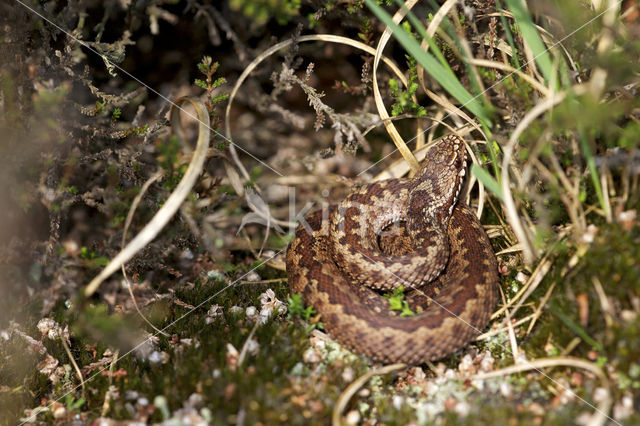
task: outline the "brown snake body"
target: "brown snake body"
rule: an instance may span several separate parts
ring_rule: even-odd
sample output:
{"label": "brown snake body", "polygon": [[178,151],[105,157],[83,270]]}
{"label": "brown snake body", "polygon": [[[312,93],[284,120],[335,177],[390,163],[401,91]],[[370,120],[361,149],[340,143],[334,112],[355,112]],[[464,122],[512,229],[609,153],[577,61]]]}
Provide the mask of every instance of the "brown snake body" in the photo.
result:
{"label": "brown snake body", "polygon": [[[341,203],[308,215],[296,230],[296,234],[287,251],[286,261],[289,284],[293,292],[301,293],[306,303],[314,306],[329,334],[345,346],[374,360],[387,363],[400,362],[415,364],[444,357],[465,345],[486,326],[498,296],[497,262],[488,238],[476,216],[464,203],[456,201],[464,175],[465,159],[464,144],[458,137],[450,136],[435,144],[427,155],[428,160],[413,179],[393,179],[368,185],[352,193]],[[412,309],[422,311],[414,316],[399,316],[389,310],[389,301],[375,290],[395,288],[401,284],[406,288],[406,297]]]}

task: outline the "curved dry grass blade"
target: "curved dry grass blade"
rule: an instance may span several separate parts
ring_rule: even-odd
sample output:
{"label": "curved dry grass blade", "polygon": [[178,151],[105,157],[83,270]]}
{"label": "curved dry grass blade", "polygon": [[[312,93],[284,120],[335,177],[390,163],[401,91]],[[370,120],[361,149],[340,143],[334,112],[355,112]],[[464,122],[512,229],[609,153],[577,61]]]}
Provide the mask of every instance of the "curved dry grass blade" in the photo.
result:
{"label": "curved dry grass blade", "polygon": [[237,365],[239,369],[241,367],[246,357],[254,335],[257,329],[261,324],[259,320],[257,320],[247,338],[244,343],[238,358]]}
{"label": "curved dry grass blade", "polygon": [[[426,33],[429,38],[432,38],[443,20],[453,7],[457,4],[459,0],[447,0],[438,10],[433,17],[426,30]],[[418,79],[423,90],[426,94],[426,87],[424,75],[424,67],[418,63]],[[422,38],[421,47],[427,53],[430,44],[427,38]]]}
{"label": "curved dry grass blade", "polygon": [[371,370],[351,383],[342,393],[337,400],[332,413],[332,426],[339,426],[342,424],[340,418],[349,401],[358,390],[373,376],[387,374],[406,367],[406,364],[398,363]]}
{"label": "curved dry grass blade", "polygon": [[111,401],[115,392],[113,385],[113,381],[115,366],[117,363],[119,355],[119,349],[115,349],[112,359],[109,365],[109,371],[108,369],[107,374],[109,381],[109,385],[108,389],[105,393],[105,397],[103,403],[101,413],[101,417],[106,417],[109,410]]}
{"label": "curved dry grass blade", "polygon": [[117,270],[147,244],[155,238],[174,215],[195,184],[202,170],[209,145],[210,135],[209,131],[210,125],[209,115],[206,107],[200,100],[187,97],[181,97],[174,102],[170,111],[170,117],[173,124],[174,131],[179,138],[184,141],[183,134],[180,124],[180,114],[176,112],[176,107],[183,102],[188,102],[195,108],[198,119],[198,136],[196,148],[185,174],[164,204],[151,220],[126,247],[122,249],[100,273],[87,286],[84,291],[86,297],[92,296],[102,282]]}
{"label": "curved dry grass blade", "polygon": [[[372,179],[372,182],[387,179],[398,178],[403,176],[411,169],[404,158],[394,162]],[[433,144],[442,139],[443,138],[437,138],[434,142],[427,146],[421,148],[412,152],[412,155],[419,161],[423,161],[429,149]],[[462,137],[469,133],[471,129],[467,128],[465,129],[458,129],[452,132],[461,137]]]}
{"label": "curved dry grass blade", "polygon": [[511,193],[509,171],[511,160],[519,137],[526,128],[540,115],[552,108],[563,100],[567,96],[565,92],[556,93],[551,97],[544,99],[526,114],[513,132],[507,144],[503,149],[502,173],[502,187],[504,210],[506,217],[518,240],[522,246],[524,259],[526,264],[531,264],[537,256],[537,251],[533,244],[531,235],[523,225],[518,213],[518,211]]}
{"label": "curved dry grass blade", "polygon": [[[440,102],[440,97],[432,97],[433,92],[430,91],[426,88],[424,68],[421,64],[418,64],[417,69],[418,80],[423,92],[429,96],[433,100],[444,108],[450,114],[458,115],[464,118],[467,122],[475,124],[478,131],[483,134],[478,125],[467,116],[457,113],[462,111],[449,102],[446,106]],[[426,33],[429,38],[432,38],[443,20],[452,8],[456,5],[459,0],[447,0],[438,10],[433,17],[426,30]],[[427,53],[430,44],[427,38],[422,38],[421,47]],[[419,144],[415,147],[420,148]]]}
{"label": "curved dry grass blade", "polygon": [[[512,321],[512,317],[510,309],[505,309],[505,318],[507,326],[507,334],[509,338],[509,342],[511,347],[511,354],[514,360],[514,363],[517,364],[521,362],[523,353],[519,349]],[[506,298],[502,287],[499,287],[501,298],[504,307],[506,304]]]}
{"label": "curved dry grass blade", "polygon": [[[419,164],[391,121],[383,101],[379,88],[377,77],[377,70],[380,58],[383,50],[392,35],[392,29],[388,25],[378,42],[374,58],[372,77],[374,98],[378,112],[389,135],[405,160],[410,166],[414,173],[419,169]],[[400,9],[392,18],[394,22],[400,22],[404,17],[404,10]],[[417,0],[410,0],[407,4],[407,8],[413,7],[417,2]]]}
{"label": "curved dry grass blade", "polygon": [[554,65],[547,48],[536,29],[533,23],[529,12],[521,0],[505,0],[508,6],[513,14],[514,18],[517,23],[525,43],[531,50],[534,59],[541,71],[547,84],[555,86],[557,79]]}
{"label": "curved dry grass blade", "polygon": [[[546,46],[560,47],[564,54],[565,59],[569,61],[570,66],[573,71],[578,72],[578,68],[573,58],[567,48],[563,45],[561,41],[557,41],[555,37],[546,29],[534,23],[535,28],[544,42]],[[517,56],[513,56],[512,52],[515,48],[511,34],[511,32],[505,22],[503,25],[505,29],[505,34],[509,40],[509,44],[510,48],[509,51],[499,47],[498,48],[513,58],[516,63],[516,69],[521,71],[522,67],[517,59]],[[498,17],[502,20],[506,20],[506,18],[513,19],[515,18],[510,12],[505,10],[502,13],[498,12],[478,15],[478,17]]]}
{"label": "curved dry grass blade", "polygon": [[595,364],[579,358],[569,357],[557,357],[555,358],[542,358],[487,373],[481,373],[472,377],[472,379],[484,379],[504,376],[525,371],[534,370],[551,367],[562,366],[584,369],[594,374],[600,381],[606,393],[597,406],[594,406],[581,398],[580,399],[595,409],[595,413],[588,424],[592,426],[597,426],[604,425],[609,418],[608,415],[612,405],[611,391],[609,381],[603,371]]}
{"label": "curved dry grass blade", "polygon": [[[525,115],[513,132],[507,144],[503,149],[503,155],[502,168],[503,172],[502,179],[502,186],[504,211],[508,221],[522,247],[525,263],[530,265],[537,256],[537,251],[533,245],[532,237],[527,229],[523,224],[519,216],[511,191],[511,184],[509,171],[512,157],[517,143],[520,136],[529,125],[542,114],[564,100],[566,96],[566,92],[558,92],[540,102]],[[575,85],[572,89],[574,93],[579,94],[584,93],[586,86],[582,85]]]}
{"label": "curved dry grass blade", "polygon": [[[263,52],[249,64],[238,78],[229,96],[225,116],[225,134],[227,138],[231,139],[230,113],[233,102],[241,86],[252,71],[263,61],[278,51],[292,44],[292,39],[283,41],[272,46]],[[376,56],[376,50],[361,42],[346,37],[338,36],[331,34],[319,34],[298,37],[295,42],[299,43],[313,41],[322,41],[347,45],[366,52],[372,55]],[[406,88],[408,83],[403,73],[393,61],[386,57],[382,56],[383,61],[401,81]],[[234,161],[239,162],[234,156]]]}
{"label": "curved dry grass blade", "polygon": [[[126,242],[126,237],[135,212],[144,195],[150,186],[164,175],[165,171],[163,170],[159,170],[146,181],[141,188],[140,192],[136,196],[133,201],[126,218],[121,239],[121,249],[124,249]],[[141,311],[138,305],[133,292],[132,284],[128,278],[124,264],[121,267],[121,271],[124,279],[127,285],[127,288],[135,308],[140,317],[158,333],[168,337],[168,334],[157,328],[151,321],[147,319]]]}
{"label": "curved dry grass blade", "polygon": [[472,59],[465,59],[471,64],[484,67],[491,68],[499,69],[508,73],[517,75],[521,78],[526,81],[539,92],[546,97],[550,96],[551,92],[549,89],[530,76],[524,73],[520,70],[513,67],[507,64],[500,62],[482,59],[470,58]]}
{"label": "curved dry grass blade", "polygon": [[430,90],[425,88],[425,92],[429,98],[440,105],[448,112],[450,116],[458,116],[464,120],[482,135],[488,143],[487,137],[485,133],[475,120],[474,120],[463,110],[459,108],[451,102],[445,97],[441,96]]}
{"label": "curved dry grass blade", "polygon": [[372,0],[365,0],[366,4],[383,23],[389,27],[385,32],[390,29],[395,37],[416,60],[422,64],[443,88],[460,102],[481,121],[486,124],[487,128],[492,126],[487,112],[481,102],[467,91],[457,78],[449,72],[430,54],[424,51],[416,40],[393,20],[399,16],[398,12],[393,18],[382,8]]}

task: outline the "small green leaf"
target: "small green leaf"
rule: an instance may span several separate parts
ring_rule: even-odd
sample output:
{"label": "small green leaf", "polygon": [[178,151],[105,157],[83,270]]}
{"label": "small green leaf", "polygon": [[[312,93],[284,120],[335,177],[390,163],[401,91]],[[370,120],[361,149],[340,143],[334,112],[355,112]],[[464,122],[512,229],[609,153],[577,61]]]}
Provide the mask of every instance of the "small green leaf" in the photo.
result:
{"label": "small green leaf", "polygon": [[297,293],[293,293],[290,297],[287,298],[289,316],[292,317],[296,317],[296,316],[308,321],[315,313],[313,306],[305,307],[302,299],[302,295]]}
{"label": "small green leaf", "polygon": [[393,297],[389,299],[390,306],[390,310],[402,310],[402,300],[395,297]]}
{"label": "small green leaf", "polygon": [[216,96],[212,99],[212,103],[218,103],[223,101],[227,99],[230,96],[227,94],[221,94]]}
{"label": "small green leaf", "polygon": [[96,110],[97,114],[100,114],[104,112],[106,106],[106,102],[101,102],[97,101],[96,104]]}
{"label": "small green leaf", "polygon": [[393,290],[392,294],[383,295],[389,300],[389,309],[391,310],[400,311],[400,316],[414,316],[415,314],[410,308],[407,301],[404,300],[404,290],[403,286],[399,286]]}
{"label": "small green leaf", "polygon": [[401,311],[400,316],[415,316],[415,314],[410,308],[407,301],[403,301],[403,303]]}
{"label": "small green leaf", "polygon": [[216,88],[226,83],[226,79],[224,77],[220,77],[214,81],[211,86],[212,89]]}

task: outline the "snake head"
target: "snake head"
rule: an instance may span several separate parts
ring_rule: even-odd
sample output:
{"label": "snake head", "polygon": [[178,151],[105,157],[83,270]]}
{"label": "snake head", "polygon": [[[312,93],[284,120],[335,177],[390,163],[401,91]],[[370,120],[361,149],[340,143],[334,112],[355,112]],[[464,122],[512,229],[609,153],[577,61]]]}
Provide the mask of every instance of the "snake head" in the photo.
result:
{"label": "snake head", "polygon": [[451,215],[458,198],[459,193],[462,187],[465,174],[467,157],[464,142],[459,136],[451,135],[444,138],[431,147],[427,153],[424,164],[413,179],[413,186],[410,197],[410,209],[421,209],[424,216],[431,217],[441,223],[447,223]]}

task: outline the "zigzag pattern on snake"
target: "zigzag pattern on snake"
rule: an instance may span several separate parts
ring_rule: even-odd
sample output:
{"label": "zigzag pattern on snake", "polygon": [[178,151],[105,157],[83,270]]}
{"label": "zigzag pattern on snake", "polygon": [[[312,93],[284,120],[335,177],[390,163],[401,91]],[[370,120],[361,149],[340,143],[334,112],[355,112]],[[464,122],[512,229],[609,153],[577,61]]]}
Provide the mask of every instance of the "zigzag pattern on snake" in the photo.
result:
{"label": "zigzag pattern on snake", "polygon": [[[498,296],[497,262],[488,238],[478,219],[468,206],[457,199],[465,173],[466,157],[464,142],[456,136],[448,136],[430,148],[425,163],[412,179],[392,179],[367,185],[353,192],[340,203],[308,215],[297,228],[295,237],[288,247],[286,258],[288,280],[292,291],[303,295],[305,303],[312,305],[319,314],[326,330],[335,339],[347,347],[374,360],[386,363],[401,362],[416,364],[441,358],[466,345],[486,326]],[[389,303],[378,290],[395,288],[401,285],[406,289],[406,298],[413,310],[422,312],[414,316],[399,316],[389,310]]]}

